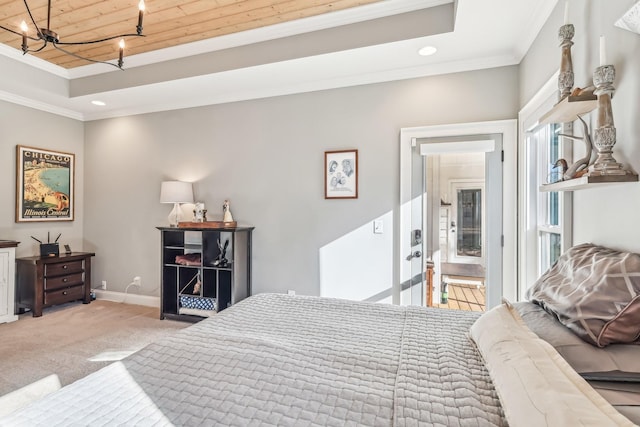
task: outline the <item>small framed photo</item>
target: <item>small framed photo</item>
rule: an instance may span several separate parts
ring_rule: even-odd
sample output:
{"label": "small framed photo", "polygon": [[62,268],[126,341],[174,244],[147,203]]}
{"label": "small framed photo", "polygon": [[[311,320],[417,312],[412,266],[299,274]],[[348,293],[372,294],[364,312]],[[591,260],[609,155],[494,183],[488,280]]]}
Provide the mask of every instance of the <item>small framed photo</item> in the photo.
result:
{"label": "small framed photo", "polygon": [[327,151],[325,153],[324,171],[325,185],[325,199],[354,199],[358,197],[358,150]]}
{"label": "small framed photo", "polygon": [[74,221],[74,193],[75,161],[74,154],[17,145],[16,207],[16,222],[57,221]]}
{"label": "small framed photo", "polygon": [[206,220],[206,213],[207,211],[203,202],[196,202],[194,206],[194,211],[193,209],[194,217],[194,222],[205,222]]}

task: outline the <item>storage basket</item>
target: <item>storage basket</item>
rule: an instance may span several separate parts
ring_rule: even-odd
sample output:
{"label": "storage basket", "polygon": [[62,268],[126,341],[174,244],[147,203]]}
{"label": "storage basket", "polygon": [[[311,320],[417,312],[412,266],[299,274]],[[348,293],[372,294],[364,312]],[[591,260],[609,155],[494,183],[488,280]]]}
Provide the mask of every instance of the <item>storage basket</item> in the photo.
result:
{"label": "storage basket", "polygon": [[180,306],[186,308],[192,309],[207,310],[215,310],[216,306],[216,302],[215,298],[202,297],[195,295],[179,295],[180,302]]}

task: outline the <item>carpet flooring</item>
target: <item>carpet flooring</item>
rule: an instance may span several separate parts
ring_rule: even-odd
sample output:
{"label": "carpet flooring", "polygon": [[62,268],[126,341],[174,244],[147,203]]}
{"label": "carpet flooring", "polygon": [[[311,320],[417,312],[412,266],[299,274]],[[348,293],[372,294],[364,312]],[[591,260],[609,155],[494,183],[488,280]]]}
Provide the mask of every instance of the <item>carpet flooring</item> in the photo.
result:
{"label": "carpet flooring", "polygon": [[111,361],[89,361],[99,354],[113,355],[124,354],[136,351],[155,340],[188,326],[189,323],[167,320],[159,320],[159,308],[132,305],[100,300],[96,300],[86,305],[79,302],[70,303],[45,309],[42,317],[33,318],[30,313],[21,314],[18,321],[0,324],[0,396],[52,374],[57,374],[63,386],[73,382],[113,362]]}

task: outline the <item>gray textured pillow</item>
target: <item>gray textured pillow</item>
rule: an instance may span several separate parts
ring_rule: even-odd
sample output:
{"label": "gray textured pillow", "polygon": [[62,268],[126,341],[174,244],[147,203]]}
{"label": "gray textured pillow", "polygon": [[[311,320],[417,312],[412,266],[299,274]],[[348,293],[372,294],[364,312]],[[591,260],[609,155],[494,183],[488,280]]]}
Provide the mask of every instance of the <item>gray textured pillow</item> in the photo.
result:
{"label": "gray textured pillow", "polygon": [[613,343],[631,343],[640,339],[640,255],[589,244],[580,244],[563,253],[554,266],[542,275],[527,292],[527,299],[538,304],[546,310],[556,316],[558,320],[582,339],[599,347],[603,347]]}
{"label": "gray textured pillow", "polygon": [[640,345],[630,344],[615,344],[602,348],[596,347],[579,338],[550,314],[537,305],[529,302],[520,302],[513,305],[529,328],[542,339],[552,345],[574,370],[587,379],[601,381],[610,380],[628,382],[640,382]]}

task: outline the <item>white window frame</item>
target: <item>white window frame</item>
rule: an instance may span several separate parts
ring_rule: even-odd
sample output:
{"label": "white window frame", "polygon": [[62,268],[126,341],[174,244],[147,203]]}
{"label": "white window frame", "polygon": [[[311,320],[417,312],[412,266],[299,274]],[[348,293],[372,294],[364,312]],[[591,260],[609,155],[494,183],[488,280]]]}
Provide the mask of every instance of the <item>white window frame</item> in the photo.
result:
{"label": "white window frame", "polygon": [[[539,144],[539,138],[549,142],[550,125],[539,125],[538,119],[557,102],[557,72],[519,113],[519,128],[520,144],[518,156],[518,168],[519,172],[518,197],[519,214],[518,229],[519,238],[518,247],[518,300],[524,300],[526,291],[549,266],[543,262],[544,250],[548,248],[542,242],[549,233],[560,235],[560,254],[572,245],[572,192],[558,192],[559,225],[546,224],[549,193],[539,191],[539,186],[548,182],[549,172],[548,166],[539,160],[542,156],[544,146]],[[572,159],[572,143],[566,138],[560,137],[561,158]],[[561,124],[560,132],[571,134],[573,124]]]}
{"label": "white window frame", "polygon": [[[571,192],[543,192],[537,191],[537,200],[530,199],[528,203],[536,203],[537,216],[536,221],[537,236],[538,240],[537,244],[536,275],[538,277],[551,267],[557,258],[567,247],[571,242],[567,237],[571,229],[571,218],[566,216],[566,211],[570,211],[570,206],[566,207],[567,203],[571,203]],[[554,133],[572,133],[572,125],[568,123],[563,125],[553,124],[537,127],[526,140],[528,144],[536,144],[533,150],[538,156],[527,158],[527,165],[530,174],[533,169],[537,172],[537,187],[548,183],[557,181],[558,177],[553,176],[552,169],[551,149],[550,144]],[[558,149],[557,158],[571,159],[571,145],[566,143],[566,139],[558,136]],[[550,220],[551,210],[550,198],[557,194],[558,205],[557,203],[558,213],[557,224],[552,224]],[[554,235],[558,236],[560,243],[559,253],[552,258],[549,238]]]}

